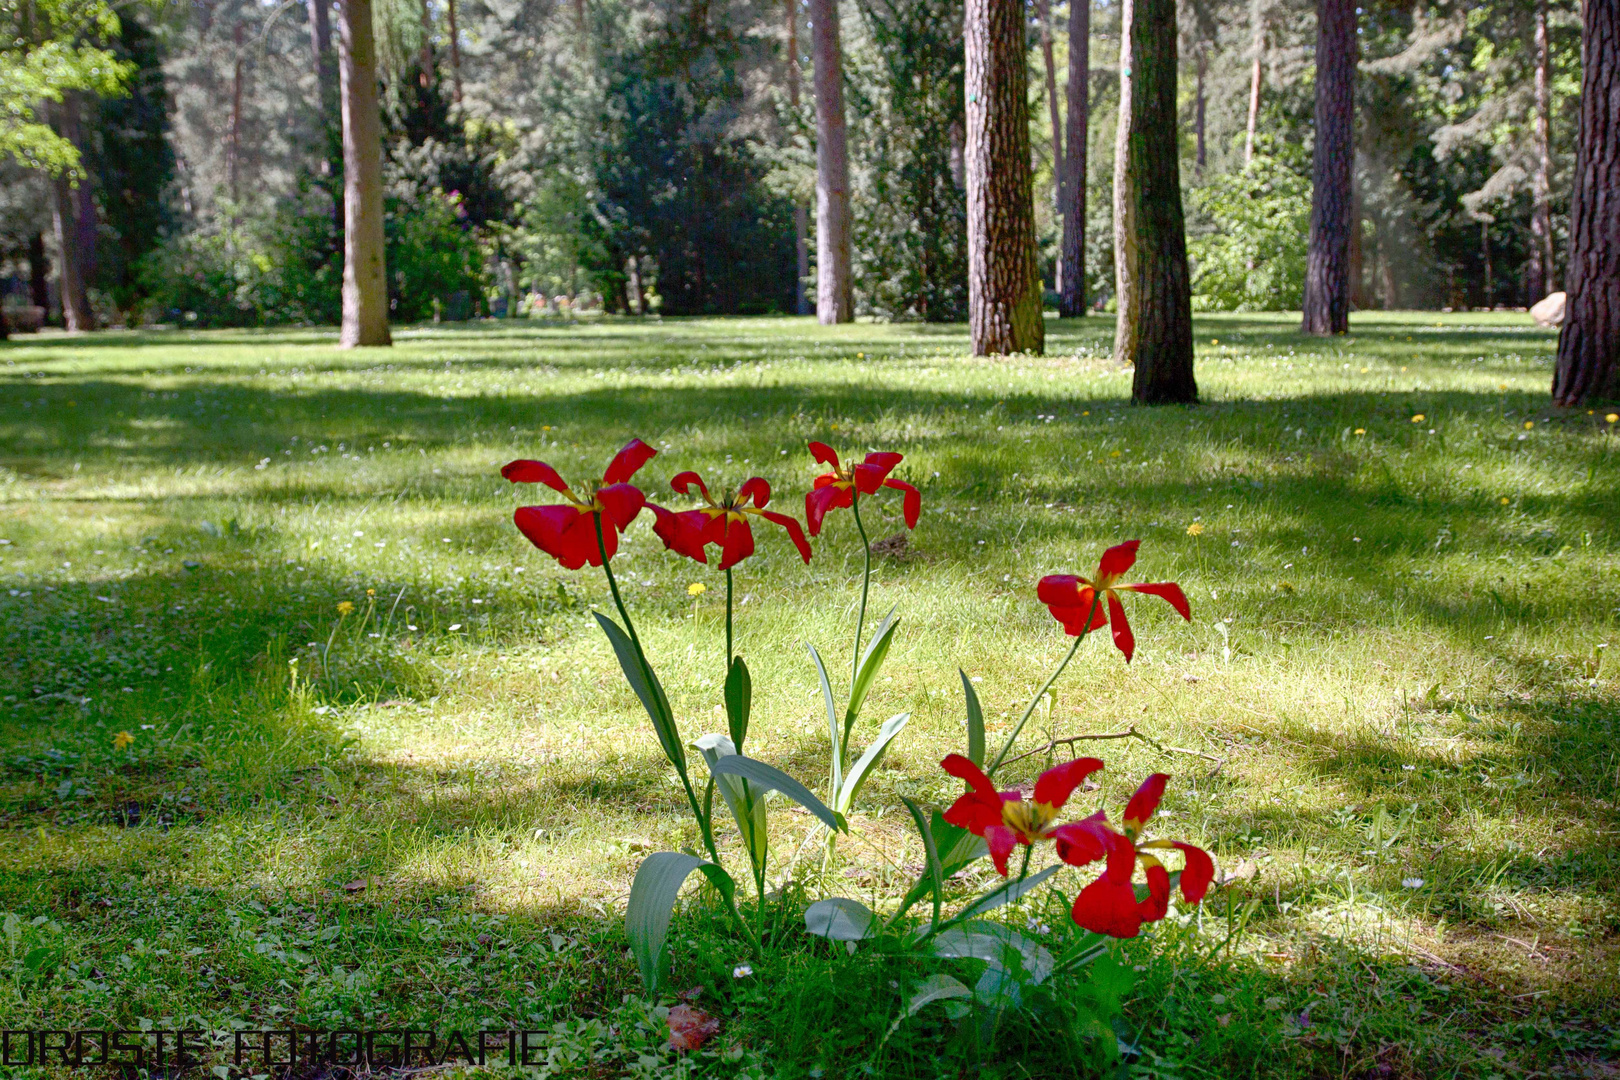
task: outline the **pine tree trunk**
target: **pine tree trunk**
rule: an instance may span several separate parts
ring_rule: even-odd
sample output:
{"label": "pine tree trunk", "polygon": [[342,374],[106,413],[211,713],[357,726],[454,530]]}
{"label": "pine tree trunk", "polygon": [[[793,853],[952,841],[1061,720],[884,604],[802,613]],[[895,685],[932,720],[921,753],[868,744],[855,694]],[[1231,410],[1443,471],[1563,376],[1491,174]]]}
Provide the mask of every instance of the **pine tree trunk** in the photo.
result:
{"label": "pine tree trunk", "polygon": [[1206,98],[1205,85],[1207,69],[1207,55],[1204,44],[1200,41],[1196,53],[1195,137],[1195,164],[1197,172],[1201,174],[1207,164],[1206,143]]}
{"label": "pine tree trunk", "polygon": [[420,25],[421,41],[419,53],[419,84],[425,90],[433,84],[435,75],[432,46],[432,23],[428,0],[420,0]]}
{"label": "pine tree trunk", "polygon": [[1554,404],[1573,407],[1594,399],[1620,397],[1620,0],[1584,0],[1583,7],[1583,64],[1576,165],[1571,202],[1566,312],[1559,339],[1553,387]]}
{"label": "pine tree trunk", "polygon": [[449,58],[452,76],[452,98],[454,103],[459,105],[462,101],[463,93],[461,74],[461,61],[459,47],[459,37],[457,21],[456,0],[447,0],[446,7],[449,42]]}
{"label": "pine tree trunk", "polygon": [[1129,167],[1129,149],[1135,81],[1132,66],[1135,0],[1120,0],[1121,21],[1119,61],[1120,81],[1115,147],[1112,197],[1114,254],[1116,285],[1116,325],[1113,358],[1116,363],[1126,365],[1134,363],[1140,326],[1140,291],[1138,287],[1138,235],[1134,217],[1136,202],[1130,191],[1136,179]]}
{"label": "pine tree trunk", "polygon": [[1534,80],[1534,114],[1533,133],[1536,163],[1532,176],[1531,236],[1527,280],[1530,304],[1536,303],[1555,289],[1550,202],[1550,151],[1549,128],[1550,100],[1548,79],[1549,51],[1547,28],[1548,0],[1539,0],[1536,11],[1534,42],[1536,61]]}
{"label": "pine tree trunk", "polygon": [[49,314],[48,267],[43,233],[36,232],[31,236],[28,251],[30,278],[30,297],[32,305],[39,308],[46,318]]}
{"label": "pine tree trunk", "polygon": [[1265,45],[1265,25],[1260,13],[1259,0],[1253,0],[1252,18],[1253,22],[1253,53],[1247,121],[1244,164],[1248,165],[1254,157],[1257,123],[1262,86],[1263,69],[1262,64]]}
{"label": "pine tree trunk", "polygon": [[964,25],[967,113],[966,152],[970,328],[974,355],[1043,352],[1042,296],[1036,259],[1023,8],[1022,0],[965,0]]}
{"label": "pine tree trunk", "polygon": [[1131,87],[1127,145],[1127,196],[1132,205],[1129,216],[1137,236],[1135,263],[1138,319],[1134,353],[1124,358],[1135,366],[1132,401],[1147,404],[1196,402],[1197,390],[1194,376],[1189,274],[1179,172],[1177,108],[1177,41],[1176,0],[1132,0],[1130,76]]}
{"label": "pine tree trunk", "polygon": [[240,166],[242,117],[244,25],[238,19],[233,35],[235,54],[232,88],[232,105],[229,138],[227,149],[228,185],[232,203],[240,203]]}
{"label": "pine tree trunk", "polygon": [[[88,193],[89,178],[83,178],[76,184],[64,173],[50,177],[53,227],[58,248],[59,291],[65,329],[80,332],[94,329],[93,315],[88,301],[89,253],[83,246],[84,230],[79,219],[83,195]],[[56,115],[58,133],[76,146],[80,146],[77,94],[68,91],[52,110]]]}
{"label": "pine tree trunk", "polygon": [[337,103],[337,72],[332,62],[329,11],[329,0],[308,0],[307,7],[310,25],[312,53],[322,116],[327,116]]}
{"label": "pine tree trunk", "polygon": [[[1038,0],[1038,14],[1040,22],[1040,34],[1045,74],[1045,86],[1052,137],[1053,187],[1053,201],[1054,213],[1062,213],[1063,159],[1063,134],[1055,78],[1055,63],[1052,34],[1051,0]],[[1061,292],[1061,260],[1058,268],[1059,282],[1057,288]]]}
{"label": "pine tree trunk", "polygon": [[344,265],[340,343],[344,347],[390,345],[383,222],[380,124],[376,70],[376,56],[370,0],[341,0],[339,41],[344,165]]}
{"label": "pine tree trunk", "polygon": [[1067,90],[1067,125],[1061,215],[1063,226],[1061,255],[1060,312],[1065,317],[1083,317],[1086,311],[1085,282],[1085,244],[1087,180],[1087,146],[1089,135],[1089,76],[1090,0],[1070,0],[1070,17],[1068,30],[1069,60]]}
{"label": "pine tree trunk", "polygon": [[1312,204],[1301,332],[1320,336],[1348,332],[1349,294],[1349,247],[1352,212],[1352,184],[1354,100],[1357,49],[1356,38],[1356,0],[1317,0],[1316,93]]}
{"label": "pine tree trunk", "polygon": [[817,132],[817,313],[820,324],[828,325],[853,321],[851,230],[848,184],[847,141],[837,0],[811,0]]}
{"label": "pine tree trunk", "polygon": [[[795,248],[796,259],[795,308],[797,314],[804,315],[812,312],[806,289],[809,276],[808,229],[808,208],[804,200],[796,196],[794,208]],[[787,80],[791,110],[797,125],[799,115],[802,74],[798,38],[798,7],[801,0],[784,0],[788,36],[787,47]]]}

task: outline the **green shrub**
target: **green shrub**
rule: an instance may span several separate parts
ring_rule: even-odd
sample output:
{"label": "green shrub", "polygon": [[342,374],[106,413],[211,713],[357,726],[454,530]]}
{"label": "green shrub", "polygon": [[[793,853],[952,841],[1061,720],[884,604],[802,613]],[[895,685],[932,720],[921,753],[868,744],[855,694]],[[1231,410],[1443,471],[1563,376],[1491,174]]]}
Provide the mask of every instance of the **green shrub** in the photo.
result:
{"label": "green shrub", "polygon": [[1189,237],[1194,310],[1268,311],[1296,309],[1302,304],[1311,193],[1308,159],[1300,147],[1276,143],[1258,155],[1241,171],[1220,175],[1189,194],[1196,221],[1202,218],[1200,234]]}

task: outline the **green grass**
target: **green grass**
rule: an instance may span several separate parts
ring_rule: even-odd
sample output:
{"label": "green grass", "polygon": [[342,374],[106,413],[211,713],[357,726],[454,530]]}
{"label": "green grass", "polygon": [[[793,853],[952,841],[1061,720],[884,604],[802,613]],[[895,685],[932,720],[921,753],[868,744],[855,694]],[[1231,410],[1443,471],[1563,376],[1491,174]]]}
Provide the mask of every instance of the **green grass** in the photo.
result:
{"label": "green grass", "polygon": [[[1179,580],[1194,606],[1190,625],[1147,596],[1131,605],[1139,652],[1128,668],[1103,637],[1086,644],[1021,743],[1134,727],[1182,755],[1130,740],[1088,744],[1109,762],[1096,798],[1114,815],[1147,772],[1175,773],[1159,830],[1208,846],[1233,883],[1119,953],[1143,971],[1126,1007],[1141,1076],[1609,1076],[1620,1053],[1620,812],[1617,428],[1597,414],[1546,409],[1553,337],[1516,316],[1358,315],[1346,339],[1305,340],[1286,317],[1201,317],[1198,408],[1136,409],[1108,356],[1111,322],[1050,323],[1047,358],[971,359],[961,329],[751,320],[407,329],[391,350],[340,352],[325,332],[47,335],[0,345],[0,726],[0,911],[10,911],[0,963],[0,1026],[459,1025],[571,1025],[554,1046],[589,1061],[559,1075],[674,1074],[641,1007],[617,917],[643,852],[696,843],[683,796],[589,612],[610,604],[599,572],[565,573],[516,534],[509,513],[527,495],[497,475],[511,457],[539,457],[584,480],[633,435],[663,451],[637,478],[652,492],[685,467],[719,483],[762,474],[792,510],[814,472],[803,442],[900,450],[925,512],[907,548],[879,561],[871,605],[904,620],[866,717],[911,711],[913,721],[867,791],[831,878],[808,856],[792,868],[789,905],[836,892],[872,900],[915,874],[923,856],[898,797],[942,804],[958,792],[936,763],[963,742],[958,665],[977,678],[995,743],[1068,643],[1032,592],[1042,573],[1090,572],[1105,545],[1141,538],[1140,580]],[[943,1019],[926,1013],[871,1057],[900,1000],[893,957],[824,957],[784,915],[755,979],[730,978],[744,951],[699,899],[676,925],[674,981],[727,1023],[706,1071],[729,1076],[757,1061],[781,1075],[947,1076],[961,1068]],[[819,787],[825,775],[825,727],[805,641],[846,660],[861,563],[850,517],[836,514],[807,567],[769,526],[739,573],[738,645],[755,677],[752,753]],[[664,552],[642,519],[614,565],[688,738],[721,729],[722,578]],[[1055,1032],[1013,1031],[985,1075],[1085,1075],[1081,1060]],[[778,852],[812,838],[809,816],[773,810]],[[868,503],[875,538],[901,533],[898,499]],[[1255,901],[1238,944],[1211,959],[1229,915]],[[1045,759],[1031,758],[1008,775],[1031,780]],[[1063,934],[1061,910],[1029,912]]]}

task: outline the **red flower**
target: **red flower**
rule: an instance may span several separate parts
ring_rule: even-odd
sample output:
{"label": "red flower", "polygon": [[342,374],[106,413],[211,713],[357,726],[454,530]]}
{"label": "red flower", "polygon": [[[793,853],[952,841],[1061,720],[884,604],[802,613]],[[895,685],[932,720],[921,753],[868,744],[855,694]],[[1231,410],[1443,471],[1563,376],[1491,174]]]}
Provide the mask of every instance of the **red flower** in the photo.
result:
{"label": "red flower", "polygon": [[691,511],[675,512],[651,504],[656,519],[654,530],[669,549],[706,565],[705,544],[720,545],[722,553],[719,569],[725,570],[751,555],[755,548],[749,517],[757,516],[785,528],[805,562],[810,562],[811,550],[799,522],[790,516],[766,510],[771,494],[769,484],[761,478],[751,478],[735,490],[725,489],[718,500],[712,497],[699,474],[689,471],[676,475],[670,483],[674,490],[688,495],[694,485],[707,505]]}
{"label": "red flower", "polygon": [[[1171,583],[1137,584],[1120,585],[1117,581],[1133,566],[1140,541],[1132,540],[1107,549],[1101,558],[1095,580],[1072,575],[1049,575],[1040,579],[1037,592],[1039,600],[1044,603],[1070,636],[1077,636],[1111,623],[1114,642],[1129,663],[1134,652],[1134,638],[1116,591],[1122,589],[1158,596],[1167,601],[1185,619],[1190,620],[1190,606],[1179,585]],[[1106,609],[1095,600],[1100,592],[1106,597]],[[1092,622],[1083,626],[1089,614]]]}
{"label": "red flower", "polygon": [[[627,481],[658,451],[635,438],[617,453],[588,498],[574,492],[548,463],[530,460],[516,460],[503,467],[501,476],[515,483],[541,483],[561,493],[567,504],[519,507],[513,515],[516,526],[536,547],[557,559],[566,569],[577,569],[586,564],[601,566],[603,548],[610,560],[616,552],[618,533],[628,527],[645,503],[644,493]],[[601,548],[597,539],[596,515],[602,519]]]}
{"label": "red flower", "polygon": [[[1073,905],[1072,916],[1076,924],[1087,930],[1120,938],[1136,936],[1142,924],[1162,919],[1167,912],[1170,891],[1169,874],[1157,857],[1146,853],[1150,850],[1179,850],[1185,859],[1179,886],[1187,904],[1200,903],[1213,879],[1215,865],[1208,854],[1196,846],[1178,841],[1161,840],[1138,842],[1142,831],[1156,809],[1169,777],[1165,774],[1153,774],[1140,787],[1126,807],[1123,834],[1103,826],[1101,833],[1108,859],[1103,875],[1080,892]],[[1138,861],[1145,868],[1149,896],[1139,902],[1131,879]],[[1078,862],[1066,856],[1060,844],[1059,855],[1076,866],[1094,860],[1096,856]]]}
{"label": "red flower", "polygon": [[904,492],[903,513],[907,528],[915,529],[920,513],[920,493],[916,488],[905,482],[888,478],[888,474],[903,460],[903,455],[891,452],[875,452],[867,454],[863,462],[846,468],[842,466],[835,451],[824,443],[811,441],[808,446],[815,460],[831,467],[831,472],[815,478],[812,491],[806,494],[806,518],[811,536],[819,535],[825,515],[829,510],[852,507],[857,493],[864,495],[875,494],[882,486]]}
{"label": "red flower", "polygon": [[1037,840],[1057,840],[1060,856],[1067,850],[1074,858],[1064,858],[1072,862],[1093,851],[1089,861],[1103,857],[1107,828],[1100,814],[1082,821],[1057,826],[1053,822],[1070,796],[1089,774],[1104,767],[1097,758],[1081,758],[1045,771],[1036,782],[1032,801],[1025,801],[1019,791],[997,792],[989,778],[969,758],[951,753],[940,764],[947,773],[965,781],[970,789],[942,814],[946,821],[984,838],[999,873],[1007,877],[1007,860],[1017,843],[1032,846]]}

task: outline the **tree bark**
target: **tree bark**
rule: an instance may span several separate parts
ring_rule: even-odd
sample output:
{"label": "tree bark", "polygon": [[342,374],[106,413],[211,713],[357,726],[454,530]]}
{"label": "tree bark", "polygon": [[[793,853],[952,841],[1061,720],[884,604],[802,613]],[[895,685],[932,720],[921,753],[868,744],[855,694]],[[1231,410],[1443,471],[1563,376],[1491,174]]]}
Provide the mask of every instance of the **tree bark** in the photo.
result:
{"label": "tree bark", "polygon": [[1253,22],[1253,52],[1247,122],[1244,163],[1246,167],[1253,160],[1263,75],[1262,63],[1265,45],[1265,23],[1260,11],[1259,0],[1253,0],[1251,17]]}
{"label": "tree bark", "polygon": [[1363,203],[1359,185],[1352,170],[1352,209],[1349,248],[1349,264],[1351,305],[1354,310],[1366,310],[1370,307],[1369,298],[1365,283],[1365,262],[1363,224]]}
{"label": "tree bark", "polygon": [[[1038,13],[1040,21],[1040,35],[1045,71],[1045,86],[1052,137],[1053,201],[1054,213],[1062,213],[1063,160],[1063,134],[1055,78],[1055,68],[1051,16],[1051,0],[1038,0]],[[1061,292],[1061,259],[1058,270],[1059,280],[1057,287]]]}
{"label": "tree bark", "polygon": [[1085,246],[1090,71],[1089,66],[1090,0],[1070,0],[1070,17],[1068,30],[1069,60],[1067,90],[1067,125],[1061,215],[1063,226],[1061,257],[1060,312],[1064,317],[1083,317],[1086,310],[1085,285]]}
{"label": "tree bark", "polygon": [[30,240],[28,254],[30,274],[30,297],[32,305],[40,308],[45,317],[49,317],[48,267],[43,233],[35,232]]}
{"label": "tree bark", "polygon": [[1129,147],[1132,122],[1134,80],[1132,72],[1134,0],[1120,0],[1121,21],[1119,61],[1120,82],[1115,144],[1112,198],[1114,256],[1116,284],[1116,325],[1113,358],[1117,364],[1132,364],[1138,353],[1137,343],[1140,326],[1140,292],[1138,286],[1138,238],[1134,217],[1136,202],[1131,196],[1131,188],[1136,179],[1129,167]]}
{"label": "tree bark", "polygon": [[390,345],[385,259],[381,167],[381,141],[371,0],[342,0],[339,39],[344,166],[344,265],[340,343],[342,347]]}
{"label": "tree bark", "polygon": [[1565,276],[1567,296],[1566,312],[1559,339],[1553,387],[1554,404],[1573,407],[1597,398],[1620,397],[1620,0],[1584,0],[1583,8],[1582,73],[1576,167],[1571,198],[1569,260]]}
{"label": "tree bark", "polygon": [[[88,191],[88,177],[75,183],[63,172],[50,177],[53,227],[58,249],[58,282],[64,325],[67,330],[77,332],[95,329],[87,292],[89,274],[88,253],[82,246],[84,231],[77,216],[83,202],[80,193]],[[58,119],[58,133],[76,146],[80,144],[76,94],[68,91],[53,109]]]}
{"label": "tree bark", "polygon": [[1194,376],[1189,274],[1179,172],[1177,108],[1177,39],[1176,0],[1131,0],[1130,107],[1127,129],[1126,194],[1131,206],[1129,216],[1137,236],[1135,264],[1138,319],[1134,353],[1123,358],[1135,366],[1132,401],[1145,404],[1197,402],[1197,390]]}
{"label": "tree bark", "polygon": [[419,53],[419,83],[424,90],[431,86],[434,81],[434,68],[432,44],[432,23],[428,0],[420,0],[420,23],[421,41]]}
{"label": "tree bark", "polygon": [[239,19],[234,29],[235,56],[232,89],[232,105],[229,138],[227,149],[228,182],[232,203],[240,203],[240,171],[243,81],[243,54],[244,26]]}
{"label": "tree bark", "polygon": [[[809,277],[808,225],[808,208],[805,201],[796,195],[794,209],[795,247],[796,260],[795,311],[801,316],[812,312],[806,288]],[[795,124],[798,122],[801,97],[801,66],[798,38],[798,8],[800,0],[784,0],[788,36],[787,45],[788,60],[786,73],[790,104]]]}
{"label": "tree bark", "polygon": [[311,37],[311,44],[321,113],[323,117],[329,116],[336,105],[338,96],[337,73],[332,61],[329,10],[329,0],[308,0],[307,6]]}
{"label": "tree bark", "polygon": [[1036,256],[1028,107],[1023,0],[966,0],[964,11],[967,211],[969,262],[969,312],[973,354],[980,355],[1044,351],[1042,296]]}
{"label": "tree bark", "polygon": [[1532,177],[1531,239],[1527,278],[1528,300],[1532,305],[1556,289],[1550,205],[1550,145],[1549,46],[1547,28],[1548,0],[1539,0],[1536,10],[1534,38],[1536,61],[1534,80],[1534,112],[1533,133],[1536,161]]}
{"label": "tree bark", "polygon": [[1301,332],[1320,336],[1348,332],[1349,290],[1349,240],[1352,212],[1352,183],[1354,100],[1357,50],[1356,37],[1356,0],[1317,0],[1316,90],[1312,204]]}
{"label": "tree bark", "polygon": [[817,135],[817,313],[820,324],[829,325],[853,321],[853,291],[851,275],[851,231],[848,185],[847,143],[837,0],[811,0]]}
{"label": "tree bark", "polygon": [[456,6],[456,0],[446,0],[446,7],[449,41],[449,59],[452,76],[452,99],[455,104],[461,104],[463,95]]}
{"label": "tree bark", "polygon": [[1203,42],[1199,42],[1196,51],[1195,137],[1195,163],[1196,171],[1201,174],[1207,163],[1206,144],[1206,99],[1205,84],[1207,69],[1207,53]]}

